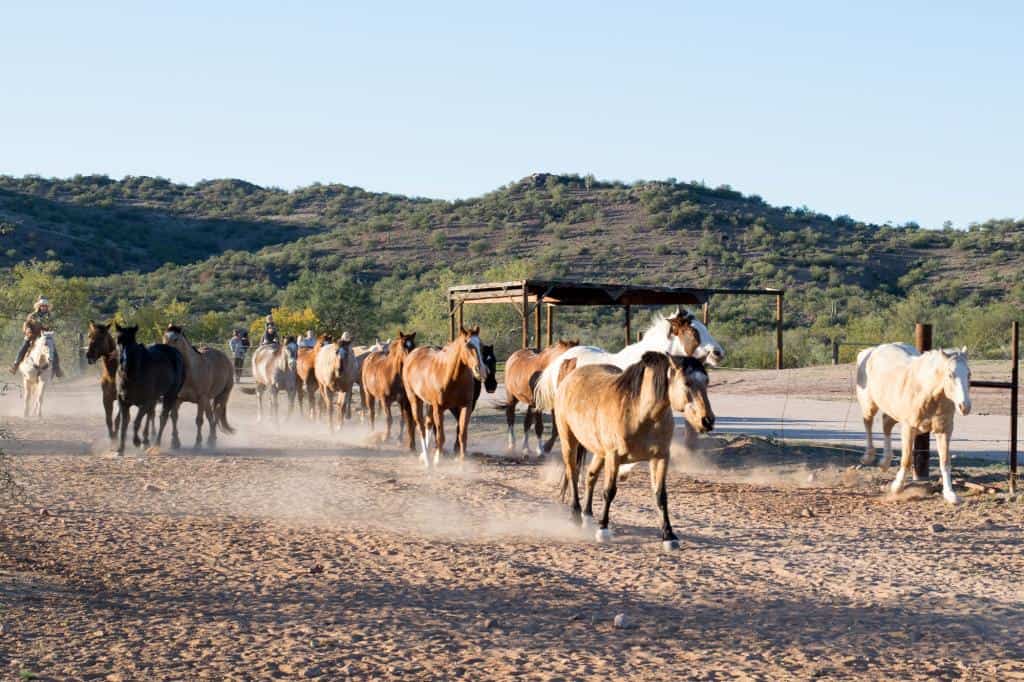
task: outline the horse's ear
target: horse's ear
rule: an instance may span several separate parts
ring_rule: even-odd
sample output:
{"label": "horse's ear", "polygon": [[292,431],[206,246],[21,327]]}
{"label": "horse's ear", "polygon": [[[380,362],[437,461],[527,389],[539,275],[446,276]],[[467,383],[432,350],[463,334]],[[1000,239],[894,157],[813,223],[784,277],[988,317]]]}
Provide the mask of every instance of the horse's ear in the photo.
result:
{"label": "horse's ear", "polygon": [[119,323],[115,322],[115,327],[116,331],[120,332],[124,329]]}
{"label": "horse's ear", "polygon": [[965,345],[961,347],[960,352],[961,353],[966,356],[967,354],[967,346]]}
{"label": "horse's ear", "polygon": [[478,323],[477,325],[470,329],[470,335],[473,336],[478,336],[480,331],[480,327]]}
{"label": "horse's ear", "polygon": [[94,330],[96,327],[96,326],[93,320],[90,319],[89,322],[89,328],[90,330]]}
{"label": "horse's ear", "polygon": [[470,333],[464,326],[460,325],[460,333],[461,335],[466,336],[470,335]]}

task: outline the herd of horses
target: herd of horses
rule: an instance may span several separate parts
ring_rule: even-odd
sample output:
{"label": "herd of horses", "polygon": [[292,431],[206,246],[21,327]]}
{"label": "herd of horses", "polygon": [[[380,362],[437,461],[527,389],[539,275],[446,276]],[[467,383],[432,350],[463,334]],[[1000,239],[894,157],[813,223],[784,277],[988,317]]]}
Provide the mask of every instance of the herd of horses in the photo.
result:
{"label": "herd of horses", "polygon": [[[512,354],[505,363],[506,413],[509,449],[515,447],[515,412],[518,402],[525,405],[523,453],[544,456],[559,438],[564,466],[563,495],[571,490],[571,510],[578,524],[593,523],[593,499],[598,477],[603,473],[604,510],[595,530],[598,541],[610,540],[609,513],[620,475],[640,462],[649,462],[652,490],[661,518],[662,541],[668,549],[679,546],[668,516],[666,478],[677,413],[682,414],[683,443],[689,445],[715,427],[715,417],[708,395],[708,366],[717,366],[725,357],[724,349],[692,314],[680,309],[667,317],[658,316],[638,341],[615,353],[565,339],[542,350],[522,349]],[[349,336],[320,336],[313,347],[260,346],[252,355],[254,386],[260,420],[266,395],[272,417],[278,419],[279,394],[288,395],[290,415],[297,399],[300,412],[313,421],[325,421],[332,432],[351,415],[353,391],[356,385],[373,431],[378,406],[386,416],[385,440],[392,439],[394,405],[400,413],[399,439],[413,453],[419,436],[419,460],[428,469],[439,464],[445,445],[444,416],[450,412],[456,421],[456,445],[460,463],[465,460],[472,414],[483,389],[492,394],[497,388],[495,349],[481,341],[480,327],[462,328],[454,340],[442,347],[416,345],[416,334],[399,331],[395,339],[369,346],[353,345]],[[169,325],[161,343],[144,346],[136,340],[138,327],[90,323],[86,359],[101,366],[100,383],[109,436],[123,455],[131,407],[136,407],[133,444],[148,447],[151,429],[159,445],[167,420],[171,420],[171,447],[179,447],[178,410],[183,401],[197,404],[197,447],[201,445],[204,419],[208,424],[207,444],[215,446],[218,428],[233,434],[226,408],[234,383],[232,362],[221,350],[193,347],[181,326]],[[876,413],[883,412],[884,452],[880,466],[887,467],[892,458],[891,431],[898,422],[901,426],[902,458],[891,491],[900,492],[911,469],[912,442],[917,433],[936,432],[944,499],[957,503],[950,476],[949,443],[954,414],[970,413],[970,373],[964,349],[921,352],[903,344],[885,344],[863,350],[858,357],[857,394],[868,436],[863,463],[876,463],[871,427]],[[21,371],[26,375],[26,413],[28,417],[30,375],[45,366],[54,344],[49,333],[35,342]],[[551,437],[543,443],[543,415],[552,412]],[[591,456],[580,494],[581,476],[588,452]],[[530,448],[531,428],[536,437],[536,448]],[[160,406],[159,424],[154,427],[156,406]]]}

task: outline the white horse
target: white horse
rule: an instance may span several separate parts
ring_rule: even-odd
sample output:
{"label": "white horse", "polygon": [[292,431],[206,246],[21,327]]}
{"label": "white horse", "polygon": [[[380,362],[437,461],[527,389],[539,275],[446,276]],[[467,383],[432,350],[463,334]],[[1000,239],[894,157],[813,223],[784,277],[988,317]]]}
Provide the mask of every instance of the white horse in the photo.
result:
{"label": "white horse", "polygon": [[270,411],[276,424],[278,420],[278,393],[283,390],[287,395],[289,403],[288,416],[291,417],[296,396],[297,380],[295,360],[287,348],[276,344],[260,346],[253,355],[252,360],[253,379],[256,385],[255,390],[258,401],[257,422],[262,421],[263,403],[264,392],[270,391]]}
{"label": "white horse", "polygon": [[23,377],[24,417],[35,416],[41,418],[43,398],[47,386],[53,378],[53,359],[56,353],[54,337],[54,332],[43,332],[35,341],[20,365],[20,371]]}
{"label": "white horse", "polygon": [[954,413],[968,415],[972,407],[969,393],[970,377],[966,348],[958,350],[936,350],[920,353],[908,344],[889,343],[865,349],[858,354],[857,382],[856,395],[861,408],[867,436],[867,444],[862,463],[873,464],[877,454],[873,444],[872,427],[876,412],[883,412],[884,451],[881,467],[887,468],[891,460],[891,432],[897,421],[901,426],[902,454],[899,470],[891,486],[892,493],[898,493],[903,489],[907,472],[911,467],[914,439],[917,434],[935,433],[944,499],[951,504],[959,503],[959,499],[952,487],[949,448],[949,440],[953,429]]}

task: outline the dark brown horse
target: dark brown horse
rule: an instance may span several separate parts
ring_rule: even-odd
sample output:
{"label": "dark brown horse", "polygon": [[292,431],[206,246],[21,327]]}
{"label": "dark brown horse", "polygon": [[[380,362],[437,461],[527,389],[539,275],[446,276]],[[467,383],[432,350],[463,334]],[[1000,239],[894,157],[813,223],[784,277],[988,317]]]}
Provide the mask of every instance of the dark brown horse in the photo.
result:
{"label": "dark brown horse", "polygon": [[[479,326],[471,330],[461,329],[458,337],[442,348],[430,347],[416,348],[405,360],[402,371],[403,386],[410,403],[415,425],[420,434],[422,446],[421,459],[429,469],[430,436],[434,432],[437,440],[434,456],[434,465],[439,463],[445,441],[443,425],[444,413],[449,410],[458,410],[458,441],[460,462],[464,462],[468,435],[468,425],[475,401],[476,381],[487,382],[488,370],[482,355],[483,345],[479,337]],[[424,420],[424,406],[430,408]]]}
{"label": "dark brown horse", "polygon": [[114,338],[110,333],[110,324],[97,324],[90,320],[89,324],[88,343],[86,358],[89,364],[94,364],[98,361],[102,361],[100,382],[102,399],[109,438],[113,441],[117,435],[117,426],[115,422],[114,407],[117,397],[116,377],[118,365],[118,355],[117,346]]}
{"label": "dark brown horse", "polygon": [[120,432],[117,454],[123,454],[131,406],[137,407],[133,443],[137,446],[148,446],[148,426],[140,440],[139,430],[142,419],[153,413],[157,404],[161,405],[160,422],[156,440],[158,446],[169,416],[172,421],[172,436],[171,447],[175,449],[180,447],[177,424],[179,394],[185,382],[186,366],[181,354],[173,347],[163,344],[154,344],[148,347],[137,342],[136,337],[138,326],[124,327],[115,324],[117,335],[118,367],[116,375],[116,388],[119,411],[118,417]]}
{"label": "dark brown horse", "polygon": [[386,427],[385,440],[391,439],[392,421],[391,403],[397,402],[408,434],[408,445],[410,450],[415,450],[415,434],[411,409],[402,380],[402,369],[405,359],[415,348],[416,332],[406,335],[399,329],[398,335],[384,351],[372,351],[364,358],[361,373],[361,391],[365,392],[371,431],[374,427],[375,420],[376,402],[380,401],[386,416]]}
{"label": "dark brown horse", "polygon": [[526,412],[523,425],[524,437],[522,448],[524,455],[532,454],[529,445],[531,422],[535,429],[538,447],[536,454],[539,458],[550,451],[557,436],[553,419],[551,437],[542,447],[541,440],[543,433],[543,413],[534,408],[533,386],[545,368],[556,358],[570,348],[578,345],[578,340],[560,340],[539,353],[531,349],[521,349],[514,352],[508,359],[505,366],[505,382],[507,398],[505,408],[508,431],[508,450],[515,448],[514,435],[515,409],[519,401],[526,405]]}

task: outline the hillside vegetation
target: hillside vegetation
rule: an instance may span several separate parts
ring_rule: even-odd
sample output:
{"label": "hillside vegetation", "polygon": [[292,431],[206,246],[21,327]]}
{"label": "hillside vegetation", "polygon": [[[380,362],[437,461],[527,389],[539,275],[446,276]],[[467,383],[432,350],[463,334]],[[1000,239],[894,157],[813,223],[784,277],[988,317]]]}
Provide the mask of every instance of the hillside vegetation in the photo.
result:
{"label": "hillside vegetation", "polygon": [[[5,306],[20,310],[41,276],[77,279],[74,289],[86,291],[91,314],[151,318],[155,327],[166,317],[186,318],[212,340],[276,307],[300,320],[353,327],[363,336],[393,334],[396,325],[409,325],[438,341],[446,327],[443,288],[453,283],[524,275],[689,286],[785,288],[791,364],[825,361],[829,337],[906,338],[915,318],[935,321],[942,342],[977,336],[979,351],[1001,353],[1002,329],[1024,301],[1024,221],[992,220],[962,230],[864,224],[846,216],[830,217],[803,207],[775,207],[730,189],[672,180],[626,184],[587,177],[536,174],[477,198],[452,202],[374,193],[342,185],[315,185],[289,192],[234,180],[204,181],[190,187],[158,178],[81,176],[65,180],[0,177],[0,264],[10,281]],[[731,341],[737,358],[753,366],[771,362],[768,328],[773,311],[766,301],[718,296],[713,303],[714,333]],[[597,309],[562,315],[562,331],[613,346],[621,340],[616,312]],[[473,311],[492,330],[500,346],[513,347],[519,322],[512,310]]]}

